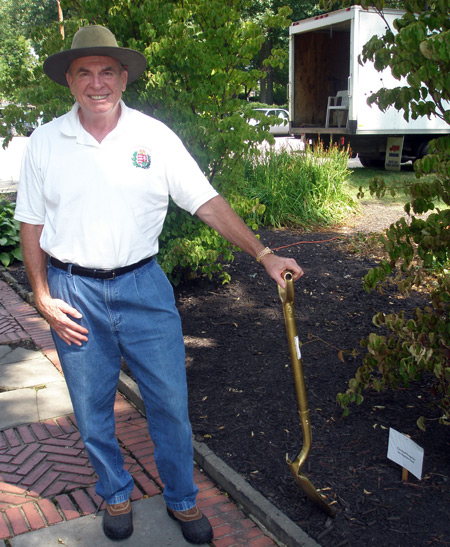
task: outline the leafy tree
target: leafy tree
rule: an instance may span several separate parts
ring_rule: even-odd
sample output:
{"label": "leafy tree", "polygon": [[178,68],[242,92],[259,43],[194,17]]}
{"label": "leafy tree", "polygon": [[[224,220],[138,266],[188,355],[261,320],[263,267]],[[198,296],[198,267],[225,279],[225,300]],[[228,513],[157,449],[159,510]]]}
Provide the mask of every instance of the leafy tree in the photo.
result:
{"label": "leafy tree", "polygon": [[[39,55],[41,51],[40,41],[46,28],[53,22],[57,20],[57,10],[54,0],[4,0],[0,6],[0,100],[3,104],[2,113],[2,123],[0,127],[0,137],[5,137],[3,146],[6,146],[14,134],[27,132],[27,126],[36,124],[37,118],[51,119],[55,112],[63,113],[65,104],[60,101],[61,92],[56,91],[56,96],[52,96],[49,92],[48,82],[44,81]],[[42,111],[39,105],[44,105],[48,116]],[[56,90],[56,86],[50,85],[50,89]],[[70,104],[66,98],[65,105]]]}
{"label": "leafy tree", "polygon": [[22,35],[27,39],[31,38],[33,28],[40,26],[46,25],[57,19],[56,0],[2,0],[0,8],[0,36],[2,40],[6,37],[13,38]]}
{"label": "leafy tree", "polygon": [[[363,343],[369,349],[363,365],[352,380],[346,393],[338,395],[338,399],[345,408],[351,402],[363,402],[362,391],[370,387],[380,390],[409,384],[425,376],[433,378],[433,391],[437,394],[442,423],[450,426],[450,280],[448,274],[450,253],[450,135],[431,141],[427,155],[414,163],[416,180],[408,185],[410,201],[405,204],[405,211],[411,215],[410,225],[402,219],[392,225],[380,239],[390,258],[365,275],[365,289],[370,290],[392,281],[406,295],[410,289],[421,286],[431,271],[436,274],[437,284],[431,294],[430,304],[423,309],[416,309],[413,318],[408,319],[405,314],[376,314],[374,325],[386,327],[390,334],[383,336],[373,333]],[[361,62],[373,61],[376,69],[380,71],[390,66],[393,76],[400,82],[394,90],[382,89],[370,96],[368,102],[384,110],[390,106],[403,111],[406,121],[421,116],[436,116],[450,123],[450,25],[448,0],[407,0],[403,5],[405,13],[394,22],[394,29],[387,28],[385,36],[372,38],[364,48]],[[372,184],[372,191],[382,195],[387,189],[381,177]],[[381,11],[385,3],[381,0],[374,2],[361,2],[364,7],[372,6]],[[432,212],[425,221],[414,215]],[[424,174],[434,173],[434,178],[421,179]],[[424,418],[419,418],[418,425],[424,428]]]}

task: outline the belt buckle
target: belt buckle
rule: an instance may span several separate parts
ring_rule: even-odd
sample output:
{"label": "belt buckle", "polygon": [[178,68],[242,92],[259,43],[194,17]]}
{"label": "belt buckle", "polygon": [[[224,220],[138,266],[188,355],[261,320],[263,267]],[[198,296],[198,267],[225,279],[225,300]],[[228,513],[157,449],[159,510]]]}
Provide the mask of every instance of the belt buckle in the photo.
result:
{"label": "belt buckle", "polygon": [[105,280],[110,280],[115,279],[116,275],[117,277],[116,270],[114,269],[112,269],[110,273],[111,275],[107,276],[109,277],[104,277]]}

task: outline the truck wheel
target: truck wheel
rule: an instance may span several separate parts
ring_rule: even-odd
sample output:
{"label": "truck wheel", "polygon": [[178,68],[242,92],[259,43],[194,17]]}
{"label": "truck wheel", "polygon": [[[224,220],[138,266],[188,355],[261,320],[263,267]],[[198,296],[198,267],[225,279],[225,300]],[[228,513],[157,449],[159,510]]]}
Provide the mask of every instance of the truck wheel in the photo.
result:
{"label": "truck wheel", "polygon": [[372,158],[363,157],[359,156],[360,163],[365,167],[380,168],[384,167],[385,162],[384,161],[384,160]]}
{"label": "truck wheel", "polygon": [[426,155],[428,154],[429,145],[429,141],[424,141],[419,147],[416,155],[416,159],[421,159]]}

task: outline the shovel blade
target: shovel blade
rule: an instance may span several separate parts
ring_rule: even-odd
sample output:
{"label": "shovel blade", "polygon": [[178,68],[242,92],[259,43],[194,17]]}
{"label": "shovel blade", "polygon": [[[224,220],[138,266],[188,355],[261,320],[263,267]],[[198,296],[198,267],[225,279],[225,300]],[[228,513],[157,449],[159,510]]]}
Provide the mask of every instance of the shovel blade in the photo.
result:
{"label": "shovel blade", "polygon": [[315,503],[318,507],[328,514],[329,516],[334,518],[335,514],[324,498],[317,490],[308,478],[304,474],[297,472],[291,465],[291,471],[300,487],[310,500]]}

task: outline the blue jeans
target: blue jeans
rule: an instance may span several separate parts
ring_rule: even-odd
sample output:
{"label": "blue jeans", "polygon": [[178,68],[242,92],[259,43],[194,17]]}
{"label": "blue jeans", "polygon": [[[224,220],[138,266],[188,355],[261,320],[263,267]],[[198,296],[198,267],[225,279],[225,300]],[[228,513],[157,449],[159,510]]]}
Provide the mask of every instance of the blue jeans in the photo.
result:
{"label": "blue jeans", "polygon": [[89,330],[88,341],[81,346],[65,344],[54,332],[53,337],[69,390],[78,426],[90,460],[98,476],[96,491],[109,505],[127,501],[133,488],[132,476],[123,468],[123,458],[115,435],[114,404],[121,364],[121,355],[125,359],[137,382],[145,405],[149,430],[155,445],[155,459],[160,476],[164,483],[164,498],[168,507],[181,512],[195,506],[198,489],[193,482],[193,459],[192,434],[188,411],[184,345],[179,314],[176,308],[172,288],[155,259],[131,272],[109,280],[101,280],[71,274],[71,266],[66,272],[49,265],[48,280],[52,297],[61,299],[79,311],[83,316],[80,323]]}

